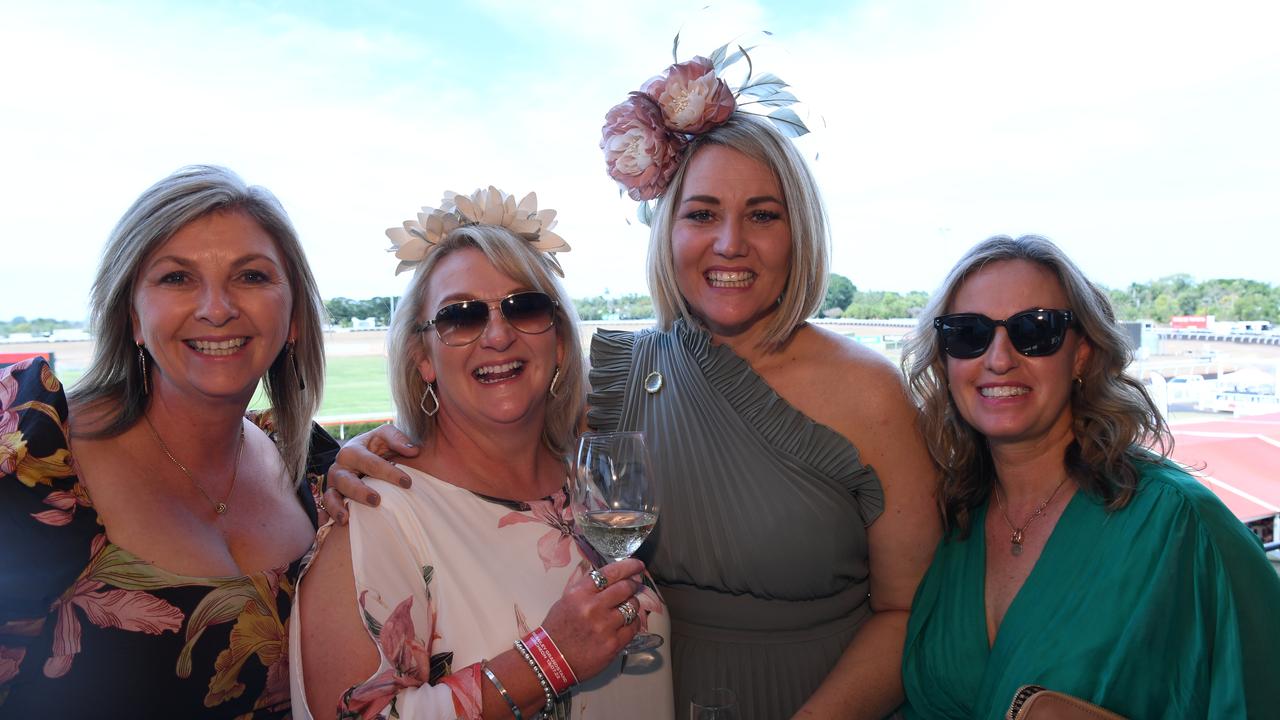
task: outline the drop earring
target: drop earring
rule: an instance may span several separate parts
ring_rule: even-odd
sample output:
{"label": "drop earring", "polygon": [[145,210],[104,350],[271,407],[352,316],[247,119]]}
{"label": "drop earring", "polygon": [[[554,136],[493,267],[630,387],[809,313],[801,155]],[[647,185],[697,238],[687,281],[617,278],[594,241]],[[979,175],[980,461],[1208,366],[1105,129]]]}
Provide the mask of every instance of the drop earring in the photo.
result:
{"label": "drop earring", "polygon": [[293,371],[298,382],[299,392],[306,389],[305,383],[302,375],[299,370],[295,352],[295,348],[296,342],[291,340],[286,345],[288,355]]}
{"label": "drop earring", "polygon": [[[420,401],[420,407],[425,414],[429,417],[433,416],[440,410],[440,404],[437,396],[435,392],[433,383],[428,383],[425,391]],[[429,396],[433,402],[433,408],[429,411],[425,406],[425,401]]]}
{"label": "drop earring", "polygon": [[548,391],[549,396],[553,398],[558,397],[556,390],[561,374],[560,368],[557,366],[553,375]]}
{"label": "drop earring", "polygon": [[149,394],[148,363],[147,363],[145,346],[141,343],[136,343],[138,354],[138,361],[141,377],[143,395]]}

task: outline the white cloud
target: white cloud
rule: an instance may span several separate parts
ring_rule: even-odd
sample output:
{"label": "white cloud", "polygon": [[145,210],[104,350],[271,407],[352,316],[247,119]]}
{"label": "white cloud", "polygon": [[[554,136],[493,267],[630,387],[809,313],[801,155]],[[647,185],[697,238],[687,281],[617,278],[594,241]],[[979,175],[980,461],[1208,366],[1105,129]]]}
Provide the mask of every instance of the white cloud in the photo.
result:
{"label": "white cloud", "polygon": [[0,63],[10,69],[0,101],[0,190],[7,276],[0,319],[18,314],[81,317],[97,253],[116,219],[143,187],[188,162],[220,162],[277,192],[297,224],[326,297],[399,293],[382,231],[438,200],[441,192],[494,184],[516,194],[532,190],[560,213],[562,234],[576,248],[563,259],[573,295],[643,291],[646,232],[605,174],[597,144],[604,111],[670,62],[671,35],[681,28],[681,58],[765,27],[779,31],[771,46],[755,53],[758,63],[796,85],[818,131],[801,143],[820,178],[836,234],[835,269],[865,288],[930,289],[967,246],[993,233],[1043,232],[1058,240],[1099,280],[1117,285],[1181,271],[1202,277],[1245,276],[1280,282],[1280,135],[1280,53],[1269,35],[1280,13],[1267,3],[1041,2],[861,2],[833,10],[790,4],[659,2],[634,7],[590,2],[532,4],[491,0],[459,17],[424,16],[355,25],[276,11],[232,12],[201,6],[185,11],[87,5],[75,13],[28,6],[8,10],[0,35]]}

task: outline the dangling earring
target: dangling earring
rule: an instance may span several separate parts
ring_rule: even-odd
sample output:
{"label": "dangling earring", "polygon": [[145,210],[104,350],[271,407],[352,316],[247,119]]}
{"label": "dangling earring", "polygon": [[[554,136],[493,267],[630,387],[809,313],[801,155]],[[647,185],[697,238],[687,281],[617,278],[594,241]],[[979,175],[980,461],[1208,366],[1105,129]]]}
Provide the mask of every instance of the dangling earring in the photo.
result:
{"label": "dangling earring", "polygon": [[294,374],[298,381],[299,391],[302,391],[306,389],[305,383],[302,375],[299,370],[295,352],[295,346],[296,342],[291,340],[286,345],[288,355]]}
{"label": "dangling earring", "polygon": [[148,366],[147,364],[145,346],[141,343],[136,343],[138,354],[138,362],[141,376],[143,395],[149,394]]}
{"label": "dangling earring", "polygon": [[[425,414],[429,417],[433,416],[440,410],[440,404],[432,383],[428,383],[425,391],[420,401],[420,407]],[[429,411],[425,406],[425,401],[429,396],[433,402],[433,408]]]}
{"label": "dangling earring", "polygon": [[560,368],[556,366],[548,391],[549,396],[553,398],[558,398],[556,390],[558,382],[560,378]]}

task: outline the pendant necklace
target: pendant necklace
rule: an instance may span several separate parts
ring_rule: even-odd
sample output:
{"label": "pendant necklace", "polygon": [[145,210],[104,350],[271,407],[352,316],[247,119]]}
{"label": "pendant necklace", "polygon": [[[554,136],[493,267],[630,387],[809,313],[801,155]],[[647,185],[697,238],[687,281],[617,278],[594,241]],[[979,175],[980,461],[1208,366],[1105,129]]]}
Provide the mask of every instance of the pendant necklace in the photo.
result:
{"label": "pendant necklace", "polygon": [[229,500],[233,491],[237,477],[239,464],[244,442],[244,432],[243,423],[241,424],[238,444],[229,488],[225,499],[220,502],[213,499],[193,477],[186,467],[175,458],[161,438],[149,417],[144,413],[143,418],[146,422],[152,435],[167,458],[178,468],[213,507],[216,514],[220,516],[227,512]]}
{"label": "pendant necklace", "polygon": [[1027,519],[1020,527],[1016,527],[1010,519],[1000,491],[999,483],[995,483],[995,490],[996,498],[1001,508],[1003,516],[1011,531],[1010,540],[1011,544],[1010,551],[1013,556],[1018,556],[1022,554],[1026,530],[1032,522],[1041,516],[1046,508],[1052,501],[1067,479],[1064,477],[1048,498],[1040,503]]}

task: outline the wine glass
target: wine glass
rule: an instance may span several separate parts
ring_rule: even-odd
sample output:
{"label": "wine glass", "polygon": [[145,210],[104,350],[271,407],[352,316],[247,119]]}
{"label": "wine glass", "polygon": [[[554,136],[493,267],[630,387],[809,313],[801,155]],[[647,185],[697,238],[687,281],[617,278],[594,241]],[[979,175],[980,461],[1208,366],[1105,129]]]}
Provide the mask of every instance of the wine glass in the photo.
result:
{"label": "wine glass", "polygon": [[726,688],[712,688],[698,691],[694,695],[690,705],[690,720],[735,720],[737,716],[736,696],[732,691]]}
{"label": "wine glass", "polygon": [[[642,432],[614,432],[610,433],[586,433],[581,438],[576,459],[571,505],[576,525],[585,538],[601,555],[614,562],[630,557],[642,544],[656,524],[659,512],[659,500],[656,480],[650,475],[651,465]],[[663,637],[641,632],[624,649],[630,653],[662,646]]]}

